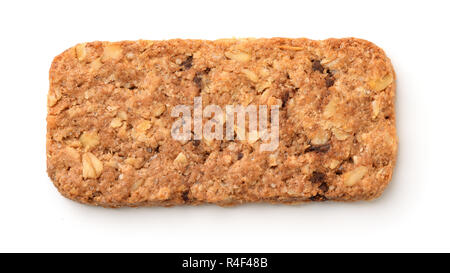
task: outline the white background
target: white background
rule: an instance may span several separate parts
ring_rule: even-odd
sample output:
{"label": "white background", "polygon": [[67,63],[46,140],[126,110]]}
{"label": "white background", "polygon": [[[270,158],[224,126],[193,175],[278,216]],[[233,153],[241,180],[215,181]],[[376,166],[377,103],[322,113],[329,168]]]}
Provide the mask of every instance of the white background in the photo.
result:
{"label": "white background", "polygon": [[[0,251],[77,251],[118,251],[173,252],[181,251],[308,252],[450,251],[450,205],[449,126],[450,106],[449,1],[304,1],[179,1],[79,1],[2,1],[0,5],[0,119]],[[53,186],[46,174],[45,138],[46,96],[48,89],[48,71],[53,57],[77,43],[86,41],[185,38],[273,37],[273,36],[321,39],[353,36],[369,40],[383,48],[391,59],[397,74],[397,123],[400,142],[398,162],[392,182],[380,199],[372,202],[344,203],[321,203],[296,206],[274,205],[247,205],[230,208],[211,206],[160,208],[107,209],[82,205],[63,198]]]}

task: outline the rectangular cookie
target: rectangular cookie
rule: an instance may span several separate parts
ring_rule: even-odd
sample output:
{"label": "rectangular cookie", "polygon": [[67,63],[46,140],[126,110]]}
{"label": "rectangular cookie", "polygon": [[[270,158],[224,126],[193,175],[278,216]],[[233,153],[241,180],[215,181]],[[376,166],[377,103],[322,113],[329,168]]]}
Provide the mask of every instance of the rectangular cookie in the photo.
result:
{"label": "rectangular cookie", "polygon": [[[368,41],[353,38],[321,40],[273,38],[259,39],[190,40],[99,42],[78,44],[54,58],[50,71],[50,87],[48,95],[47,138],[47,172],[57,189],[66,197],[83,203],[108,207],[196,204],[210,203],[224,206],[251,202],[294,203],[331,200],[336,201],[370,200],[379,196],[391,179],[397,152],[397,140],[395,124],[395,74],[390,61],[382,50]],[[256,129],[251,127],[250,111],[242,126],[236,113],[236,125],[225,112],[228,106],[248,109],[254,105],[260,120],[266,108],[268,131],[260,123]],[[216,125],[212,139],[206,132],[208,122]],[[208,119],[207,109],[215,109]],[[267,150],[269,140],[276,144]]]}

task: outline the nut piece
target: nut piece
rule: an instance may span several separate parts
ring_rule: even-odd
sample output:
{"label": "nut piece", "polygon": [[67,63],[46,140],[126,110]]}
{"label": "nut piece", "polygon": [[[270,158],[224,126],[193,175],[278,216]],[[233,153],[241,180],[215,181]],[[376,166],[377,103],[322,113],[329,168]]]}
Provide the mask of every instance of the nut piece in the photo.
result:
{"label": "nut piece", "polygon": [[387,74],[381,78],[369,81],[368,84],[370,88],[371,89],[377,92],[378,91],[384,90],[387,86],[393,82],[393,75],[391,74]]}
{"label": "nut piece", "polygon": [[85,43],[81,43],[83,44],[78,44],[75,48],[76,55],[78,60],[81,61],[85,59],[86,55]]}
{"label": "nut piece", "polygon": [[337,101],[335,99],[331,99],[327,105],[325,107],[323,112],[323,116],[326,118],[331,118],[336,112],[337,105]]}
{"label": "nut piece", "polygon": [[328,142],[329,136],[328,132],[324,130],[319,130],[319,132],[317,132],[311,140],[311,144],[315,145],[317,146],[326,144]]}
{"label": "nut piece", "polygon": [[113,128],[117,128],[121,126],[122,124],[122,120],[119,118],[115,118],[111,120],[110,126]]}
{"label": "nut piece", "polygon": [[332,128],[332,131],[337,140],[342,141],[347,139],[350,135],[344,131],[340,129],[336,128]]}
{"label": "nut piece", "polygon": [[248,53],[242,52],[226,52],[224,53],[227,58],[240,62],[248,62],[251,58],[251,57]]}
{"label": "nut piece", "polygon": [[368,168],[364,166],[360,166],[352,170],[347,172],[343,175],[344,183],[347,186],[351,186],[353,185],[362,179],[367,172],[368,170]]}
{"label": "nut piece", "polygon": [[174,164],[182,167],[186,166],[188,163],[186,156],[185,157],[184,153],[180,152],[177,156],[174,161]]}
{"label": "nut piece", "polygon": [[96,59],[90,63],[90,70],[91,72],[96,71],[97,71],[101,68],[102,64],[101,60],[99,59],[101,58],[98,58]]}
{"label": "nut piece", "polygon": [[243,69],[242,71],[246,76],[249,80],[255,83],[258,82],[259,79],[257,75],[252,71],[247,69]]}
{"label": "nut piece", "polygon": [[155,117],[158,117],[162,115],[166,110],[166,106],[164,104],[160,103],[158,103],[154,109],[154,112],[153,113]]}
{"label": "nut piece", "polygon": [[112,59],[118,59],[121,57],[122,53],[122,48],[119,46],[121,45],[113,44],[112,44],[105,46],[102,58],[103,60]]}
{"label": "nut piece", "polygon": [[140,121],[138,125],[136,127],[137,131],[141,133],[146,133],[144,132],[152,127],[152,126],[151,122],[148,120],[144,120]]}
{"label": "nut piece", "polygon": [[117,117],[121,119],[122,120],[127,120],[127,116],[128,117],[126,112],[124,111],[119,111],[117,115]]}
{"label": "nut piece", "polygon": [[372,103],[372,119],[375,119],[378,115],[380,111],[380,105],[378,101],[379,100],[374,100]]}
{"label": "nut piece", "polygon": [[269,165],[270,167],[274,167],[278,165],[277,159],[277,155],[276,154],[272,154],[270,155],[269,156]]}
{"label": "nut piece", "polygon": [[328,167],[331,169],[334,169],[339,165],[340,161],[335,159],[331,159],[333,160],[330,160]]}
{"label": "nut piece", "polygon": [[277,105],[281,107],[282,105],[282,100],[274,97],[272,96],[270,97],[269,97],[267,101],[267,105],[270,106]]}
{"label": "nut piece", "polygon": [[103,170],[103,165],[102,163],[96,156],[89,152],[86,153],[82,155],[82,162],[83,172],[82,174],[83,178],[98,178],[101,174]]}
{"label": "nut piece", "polygon": [[99,138],[96,132],[84,132],[79,139],[81,143],[86,150],[88,150],[98,145],[99,143]]}
{"label": "nut piece", "polygon": [[51,107],[55,105],[58,101],[59,99],[53,94],[49,94],[48,97],[48,106]]}

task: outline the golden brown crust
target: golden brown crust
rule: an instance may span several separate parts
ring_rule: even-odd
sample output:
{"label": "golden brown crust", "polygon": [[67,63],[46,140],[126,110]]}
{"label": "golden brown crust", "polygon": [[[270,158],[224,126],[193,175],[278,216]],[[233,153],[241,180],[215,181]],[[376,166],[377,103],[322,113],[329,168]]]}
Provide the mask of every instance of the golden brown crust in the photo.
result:
{"label": "golden brown crust", "polygon": [[[395,125],[395,75],[390,61],[381,49],[368,41],[352,38],[322,40],[273,38],[269,39],[228,39],[212,41],[193,40],[99,42],[80,44],[67,50],[55,58],[50,69],[50,88],[48,96],[47,135],[47,171],[54,184],[65,197],[84,203],[112,207],[214,203],[220,205],[230,205],[248,202],[293,203],[328,200],[343,201],[368,200],[378,197],[391,179],[397,152],[397,139]],[[170,115],[170,109],[179,104],[193,105],[194,96],[201,96],[204,104],[280,105],[280,143],[276,152],[259,152],[260,140],[253,143],[243,141],[176,141],[169,134],[174,120]]]}

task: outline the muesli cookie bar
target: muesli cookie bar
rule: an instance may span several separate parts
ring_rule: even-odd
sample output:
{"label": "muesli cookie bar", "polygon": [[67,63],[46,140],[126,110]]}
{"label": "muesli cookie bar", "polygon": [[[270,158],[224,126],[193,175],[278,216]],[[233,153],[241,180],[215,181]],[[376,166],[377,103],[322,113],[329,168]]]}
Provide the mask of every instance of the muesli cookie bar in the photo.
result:
{"label": "muesli cookie bar", "polygon": [[[395,98],[395,75],[390,61],[382,50],[368,41],[353,38],[321,40],[272,38],[268,39],[226,39],[213,41],[193,40],[98,42],[79,44],[56,57],[51,65],[47,123],[47,171],[55,186],[65,197],[84,203],[109,207],[193,204],[211,203],[223,206],[251,202],[293,203],[330,200],[339,201],[370,200],[380,195],[392,177],[397,151],[394,104]],[[232,139],[226,137],[228,116],[201,117],[201,122],[193,125],[195,101],[199,102],[204,114],[209,104],[224,112],[227,106],[250,107],[267,106],[268,120],[272,113],[278,113],[278,122],[268,121],[270,131],[278,133],[277,145],[271,150],[260,149],[265,143],[264,132],[251,130],[249,118],[244,126],[232,125]],[[180,124],[194,130],[184,139],[174,139],[175,122],[181,119],[172,114],[179,105],[192,110],[190,118],[182,119]],[[224,138],[208,138],[199,136],[195,126],[205,127],[212,118],[222,127]]]}

